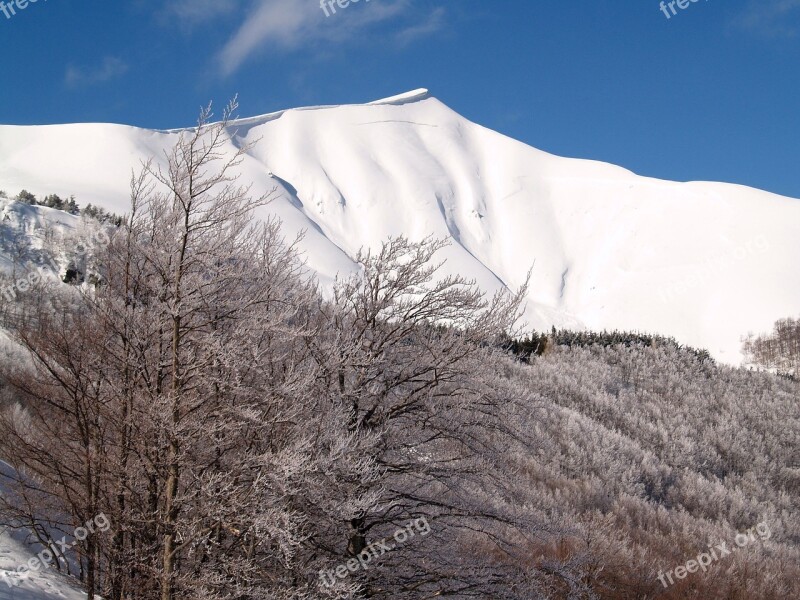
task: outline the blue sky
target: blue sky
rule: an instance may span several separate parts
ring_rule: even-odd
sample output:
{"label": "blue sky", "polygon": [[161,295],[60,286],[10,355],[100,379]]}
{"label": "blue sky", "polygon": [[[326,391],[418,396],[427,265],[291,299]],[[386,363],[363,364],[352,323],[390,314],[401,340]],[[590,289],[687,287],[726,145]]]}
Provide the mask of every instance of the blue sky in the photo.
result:
{"label": "blue sky", "polygon": [[800,0],[680,0],[688,5],[667,19],[657,0],[362,0],[326,17],[317,0],[39,0],[7,18],[0,12],[3,58],[0,62],[0,124],[37,124],[94,121],[122,123],[155,128],[172,128],[191,124],[199,106],[212,99],[220,103],[239,93],[243,117],[296,106],[363,102],[422,87],[470,119],[551,153],[613,162],[641,174],[675,180],[715,180],[741,183],[800,198]]}

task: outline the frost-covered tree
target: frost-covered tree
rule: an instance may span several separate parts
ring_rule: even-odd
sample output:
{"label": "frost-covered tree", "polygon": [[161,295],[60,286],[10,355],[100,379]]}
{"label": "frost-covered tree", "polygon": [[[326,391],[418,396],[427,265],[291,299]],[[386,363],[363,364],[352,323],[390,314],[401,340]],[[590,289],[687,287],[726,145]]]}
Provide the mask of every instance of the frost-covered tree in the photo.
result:
{"label": "frost-covered tree", "polygon": [[756,336],[752,334],[745,339],[743,349],[748,361],[763,368],[772,369],[780,373],[788,375],[796,375],[800,373],[800,319],[787,318],[776,321],[772,332]]}
{"label": "frost-covered tree", "polygon": [[[344,561],[359,556],[366,548],[414,520],[424,518],[433,529],[428,537],[419,537],[384,556],[373,566],[350,576],[345,582],[356,584],[359,596],[382,598],[412,598],[441,596],[511,598],[526,586],[535,595],[538,572],[527,562],[531,538],[549,539],[549,532],[560,529],[520,503],[506,453],[512,448],[525,448],[529,440],[518,426],[520,406],[529,393],[504,377],[498,343],[513,331],[523,293],[486,298],[473,283],[460,277],[440,275],[436,254],[444,245],[431,238],[416,244],[400,237],[387,242],[376,252],[365,251],[356,256],[361,272],[336,284],[333,300],[321,307],[325,335],[314,339],[311,348],[323,371],[328,401],[349,411],[345,432],[377,434],[379,443],[370,449],[370,458],[382,468],[381,477],[356,491],[360,494],[376,494],[380,501],[362,512],[342,512],[339,523],[319,537],[321,546],[328,547]],[[554,561],[551,575],[567,574],[568,569]]]}
{"label": "frost-covered tree", "polygon": [[[115,336],[130,397],[121,414],[126,417],[137,412],[135,431],[125,431],[126,445],[120,461],[130,476],[133,497],[120,503],[120,510],[156,518],[137,554],[160,558],[140,574],[158,571],[160,598],[307,597],[308,587],[303,545],[308,536],[309,514],[343,481],[370,480],[374,465],[357,450],[363,436],[339,433],[327,426],[344,418],[341,410],[324,405],[310,391],[316,375],[304,351],[310,312],[318,297],[314,284],[306,280],[293,246],[283,244],[276,222],[253,223],[253,210],[269,198],[252,199],[233,173],[247,148],[225,156],[229,121],[236,104],[228,106],[221,122],[209,124],[210,111],[203,111],[197,128],[183,136],[169,156],[164,171],[148,165],[143,178],[134,183],[133,211],[109,275],[109,321],[122,328]],[[118,541],[117,555],[124,556],[126,545],[139,540]],[[150,475],[147,481],[135,476],[142,468]]]}

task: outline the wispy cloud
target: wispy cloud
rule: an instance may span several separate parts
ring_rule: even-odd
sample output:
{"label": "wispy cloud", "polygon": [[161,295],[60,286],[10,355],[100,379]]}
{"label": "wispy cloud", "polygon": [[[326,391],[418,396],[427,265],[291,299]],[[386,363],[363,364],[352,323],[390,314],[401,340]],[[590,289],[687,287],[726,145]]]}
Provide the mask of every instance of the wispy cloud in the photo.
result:
{"label": "wispy cloud", "polygon": [[750,0],[747,7],[742,13],[735,17],[731,24],[734,28],[765,37],[776,38],[795,37],[800,31],[800,0]]}
{"label": "wispy cloud", "polygon": [[168,11],[171,17],[177,19],[182,26],[192,27],[223,15],[240,14],[239,25],[218,53],[216,58],[220,72],[224,75],[232,74],[254,55],[268,48],[288,52],[310,47],[320,43],[345,43],[369,32],[371,28],[395,20],[398,24],[398,31],[392,35],[397,42],[406,43],[435,32],[444,25],[444,8],[423,10],[416,7],[416,0],[376,0],[353,2],[344,9],[337,7],[336,13],[326,17],[319,0],[242,0],[233,7],[233,0],[176,0],[170,4]]}
{"label": "wispy cloud", "polygon": [[83,86],[106,82],[122,75],[128,70],[128,65],[120,59],[115,57],[106,57],[100,65],[95,66],[81,67],[73,65],[69,65],[66,70],[65,77],[65,82],[68,86],[73,87]]}

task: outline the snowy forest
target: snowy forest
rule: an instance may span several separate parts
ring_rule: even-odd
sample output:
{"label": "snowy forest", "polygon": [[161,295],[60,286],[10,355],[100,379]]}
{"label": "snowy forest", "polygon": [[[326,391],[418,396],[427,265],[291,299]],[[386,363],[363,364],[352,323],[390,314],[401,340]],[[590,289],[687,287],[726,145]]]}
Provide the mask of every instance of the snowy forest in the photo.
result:
{"label": "snowy forest", "polygon": [[[306,267],[296,239],[286,239],[278,220],[258,221],[253,213],[272,197],[254,197],[235,174],[248,148],[231,157],[222,151],[234,103],[216,124],[208,110],[172,150],[165,169],[148,162],[131,180],[130,210],[125,216],[94,220],[107,232],[69,282],[43,279],[17,288],[13,298],[0,296],[0,326],[9,334],[0,368],[0,522],[44,549],[102,515],[110,527],[86,531],[64,555],[55,552],[53,568],[80,579],[91,599],[111,600],[558,599],[783,599],[800,597],[800,325],[789,316],[771,332],[743,340],[751,368],[720,366],[702,349],[685,348],[670,338],[633,333],[531,333],[519,319],[526,289],[487,297],[469,278],[439,275],[443,240],[396,237],[356,257],[361,270],[324,291]],[[697,571],[678,571],[707,549],[725,542],[731,551]]]}

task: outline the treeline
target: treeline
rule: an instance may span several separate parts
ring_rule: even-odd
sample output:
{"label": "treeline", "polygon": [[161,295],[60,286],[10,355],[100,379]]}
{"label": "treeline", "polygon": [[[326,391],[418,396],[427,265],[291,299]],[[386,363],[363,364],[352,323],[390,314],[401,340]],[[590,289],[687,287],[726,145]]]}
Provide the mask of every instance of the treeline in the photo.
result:
{"label": "treeline", "polygon": [[[63,211],[76,216],[81,215],[94,219],[102,223],[108,223],[118,227],[122,225],[123,221],[123,217],[106,211],[100,207],[96,207],[91,204],[82,209],[77,203],[74,196],[64,199],[56,194],[51,194],[46,196],[40,200],[33,194],[23,189],[12,199],[22,203],[34,206],[41,206]],[[5,192],[0,191],[0,198],[9,198]]]}
{"label": "treeline", "polygon": [[643,333],[617,330],[607,331],[577,331],[562,329],[553,328],[549,334],[534,331],[528,333],[522,338],[503,341],[502,347],[521,359],[528,362],[534,357],[541,356],[559,347],[580,348],[594,346],[606,347],[619,346],[669,347],[690,352],[701,360],[708,361],[713,360],[707,350],[694,348],[682,345],[673,338],[669,337]]}
{"label": "treeline", "polygon": [[767,369],[788,377],[797,378],[800,374],[800,319],[794,318],[786,318],[777,321],[771,332],[758,335],[750,334],[745,339],[743,348],[746,358],[755,366]]}

